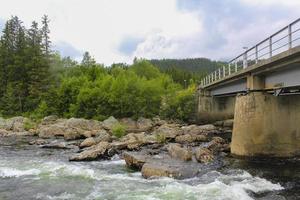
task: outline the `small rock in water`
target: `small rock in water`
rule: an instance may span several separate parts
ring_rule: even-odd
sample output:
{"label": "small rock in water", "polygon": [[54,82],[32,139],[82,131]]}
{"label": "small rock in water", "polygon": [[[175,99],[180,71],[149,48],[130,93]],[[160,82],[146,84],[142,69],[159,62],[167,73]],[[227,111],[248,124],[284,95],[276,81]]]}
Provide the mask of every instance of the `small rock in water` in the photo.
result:
{"label": "small rock in water", "polygon": [[209,149],[205,148],[198,148],[197,150],[196,148],[195,154],[196,160],[199,162],[204,163],[208,163],[212,161],[213,161],[214,157],[212,152]]}

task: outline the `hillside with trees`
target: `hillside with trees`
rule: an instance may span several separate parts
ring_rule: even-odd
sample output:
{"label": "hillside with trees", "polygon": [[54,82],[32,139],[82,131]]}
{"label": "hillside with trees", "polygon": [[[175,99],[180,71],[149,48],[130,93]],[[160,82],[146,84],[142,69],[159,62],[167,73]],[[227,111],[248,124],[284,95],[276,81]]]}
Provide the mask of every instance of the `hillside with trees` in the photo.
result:
{"label": "hillside with trees", "polygon": [[175,82],[179,83],[183,86],[185,87],[191,83],[199,83],[202,77],[206,75],[207,73],[211,72],[224,65],[226,63],[218,61],[213,61],[209,59],[205,58],[189,58],[187,59],[172,59],[150,60],[151,63],[156,66],[163,72],[168,74],[172,77]]}

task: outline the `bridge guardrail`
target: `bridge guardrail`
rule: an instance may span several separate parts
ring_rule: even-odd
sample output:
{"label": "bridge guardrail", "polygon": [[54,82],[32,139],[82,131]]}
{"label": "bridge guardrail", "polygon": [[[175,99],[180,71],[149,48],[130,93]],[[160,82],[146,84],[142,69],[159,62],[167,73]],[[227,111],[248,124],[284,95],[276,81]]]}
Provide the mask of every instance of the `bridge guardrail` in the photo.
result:
{"label": "bridge guardrail", "polygon": [[217,81],[241,70],[248,67],[258,63],[264,60],[269,59],[279,54],[292,48],[300,45],[300,18],[299,18],[267,38],[258,43],[241,54],[228,62],[228,65],[224,65],[224,66],[211,73],[205,77],[201,81],[201,86],[205,86],[213,83]]}

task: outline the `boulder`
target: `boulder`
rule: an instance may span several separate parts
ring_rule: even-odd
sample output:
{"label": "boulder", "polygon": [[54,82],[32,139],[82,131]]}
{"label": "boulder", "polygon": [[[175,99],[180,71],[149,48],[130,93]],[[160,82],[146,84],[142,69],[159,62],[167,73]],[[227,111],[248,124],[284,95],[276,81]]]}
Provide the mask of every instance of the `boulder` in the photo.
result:
{"label": "boulder", "polygon": [[153,126],[153,121],[150,119],[148,119],[141,117],[139,119],[138,117],[137,123],[137,127],[139,132],[145,132],[151,130]]}
{"label": "boulder", "polygon": [[174,124],[165,124],[161,126],[151,133],[154,135],[158,135],[162,136],[163,135],[167,140],[171,139],[175,139],[177,136],[182,134],[182,130],[180,129],[178,125]]}
{"label": "boulder", "polygon": [[97,132],[96,131],[95,138],[96,143],[103,142],[103,141],[110,142],[112,141],[112,137],[108,132],[104,130],[101,130]]}
{"label": "boulder", "polygon": [[182,176],[179,169],[176,169],[176,167],[173,167],[165,164],[159,163],[148,163],[144,164],[141,171],[142,175],[144,178],[157,177],[164,177],[177,178],[181,178]]}
{"label": "boulder", "polygon": [[85,138],[85,134],[84,136],[85,131],[83,129],[77,128],[70,128],[70,127],[66,129],[64,133],[64,139],[67,140],[74,140],[78,139]]}
{"label": "boulder", "polygon": [[[24,124],[25,120],[29,120],[29,119],[19,116],[18,117],[14,117],[9,119],[6,119],[5,122],[4,127],[0,127],[1,128],[8,130],[10,130],[14,132],[21,132],[25,131],[24,128]],[[4,122],[3,120],[2,124]]]}
{"label": "boulder", "polygon": [[52,115],[44,117],[42,121],[41,122],[42,125],[47,125],[54,124],[58,119],[59,118],[55,115]]}
{"label": "boulder", "polygon": [[125,161],[127,166],[130,168],[138,170],[141,170],[144,164],[146,163],[147,159],[150,159],[145,155],[143,155],[131,152],[124,152],[123,155],[123,157]]}
{"label": "boulder", "polygon": [[124,118],[120,120],[120,123],[126,128],[126,132],[128,133],[133,132],[138,132],[137,122],[130,118]]}
{"label": "boulder", "polygon": [[200,142],[204,142],[208,141],[208,138],[204,135],[188,134],[184,134],[186,135],[180,135],[175,138],[175,141],[178,143],[185,143]]}
{"label": "boulder", "polygon": [[205,125],[199,126],[195,125],[183,126],[182,129],[184,134],[191,134],[195,135],[200,134],[206,134],[210,132],[214,132],[218,130],[214,125],[208,124],[209,125]]}
{"label": "boulder", "polygon": [[213,137],[211,141],[207,146],[207,148],[213,152],[214,153],[216,153],[222,151],[227,148],[228,150],[228,144],[226,144],[226,142],[223,138],[219,137]]}
{"label": "boulder", "polygon": [[80,144],[80,148],[83,148],[92,146],[96,144],[96,142],[94,138],[90,137],[91,138],[87,138]]}
{"label": "boulder", "polygon": [[118,125],[119,123],[119,121],[112,116],[102,122],[103,129],[104,128],[107,130],[112,130],[114,126]]}
{"label": "boulder", "polygon": [[31,145],[44,145],[50,143],[46,140],[42,139],[35,139],[37,140],[33,140],[28,143]]}
{"label": "boulder", "polygon": [[232,119],[227,119],[229,120],[219,121],[215,122],[214,125],[217,126],[227,128],[233,128],[233,126],[234,120]]}
{"label": "boulder", "polygon": [[94,120],[89,120],[78,118],[71,118],[66,121],[66,126],[70,128],[74,128],[84,130],[98,130],[102,129],[102,127],[101,122]]}
{"label": "boulder", "polygon": [[213,161],[214,157],[212,152],[209,149],[205,148],[197,148],[195,152],[195,157],[198,162],[204,163],[208,163],[212,161]]}
{"label": "boulder", "polygon": [[58,124],[52,124],[54,125],[46,126],[40,126],[38,130],[39,134],[39,137],[42,138],[52,138],[56,136],[64,136],[66,129],[64,125]]}
{"label": "boulder", "polygon": [[180,145],[176,144],[170,144],[168,147],[168,151],[169,155],[173,158],[179,159],[184,161],[188,161],[192,160],[192,152],[186,148],[182,148]]}
{"label": "boulder", "polygon": [[0,129],[0,135],[1,137],[5,137],[11,134],[12,132],[5,129]]}
{"label": "boulder", "polygon": [[107,142],[100,142],[100,143],[93,146],[82,152],[70,157],[69,160],[72,161],[90,161],[102,158],[106,158],[106,153],[110,146],[111,145]]}

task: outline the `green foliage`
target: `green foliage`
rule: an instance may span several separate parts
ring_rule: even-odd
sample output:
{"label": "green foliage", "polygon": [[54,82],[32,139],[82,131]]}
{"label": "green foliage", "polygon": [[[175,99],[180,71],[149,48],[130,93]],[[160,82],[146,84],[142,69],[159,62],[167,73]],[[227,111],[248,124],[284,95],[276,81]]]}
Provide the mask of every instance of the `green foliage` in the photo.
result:
{"label": "green foliage", "polygon": [[196,86],[192,85],[188,88],[189,89],[176,91],[174,95],[166,96],[163,103],[162,104],[161,113],[160,113],[163,117],[171,119],[179,119],[183,121],[189,121],[193,119],[194,117],[195,112],[196,108],[196,101],[195,94]]}
{"label": "green foliage", "polygon": [[156,140],[158,143],[165,144],[167,141],[166,135],[163,133],[158,133],[160,134],[156,134]]}
{"label": "green foliage", "polygon": [[37,125],[37,123],[36,123],[31,120],[25,120],[23,126],[23,128],[27,131],[29,131],[31,129],[35,129]]}
{"label": "green foliage", "polygon": [[118,138],[120,138],[124,136],[125,136],[126,132],[126,127],[123,125],[118,123],[118,124],[115,125],[112,129],[112,134]]}

